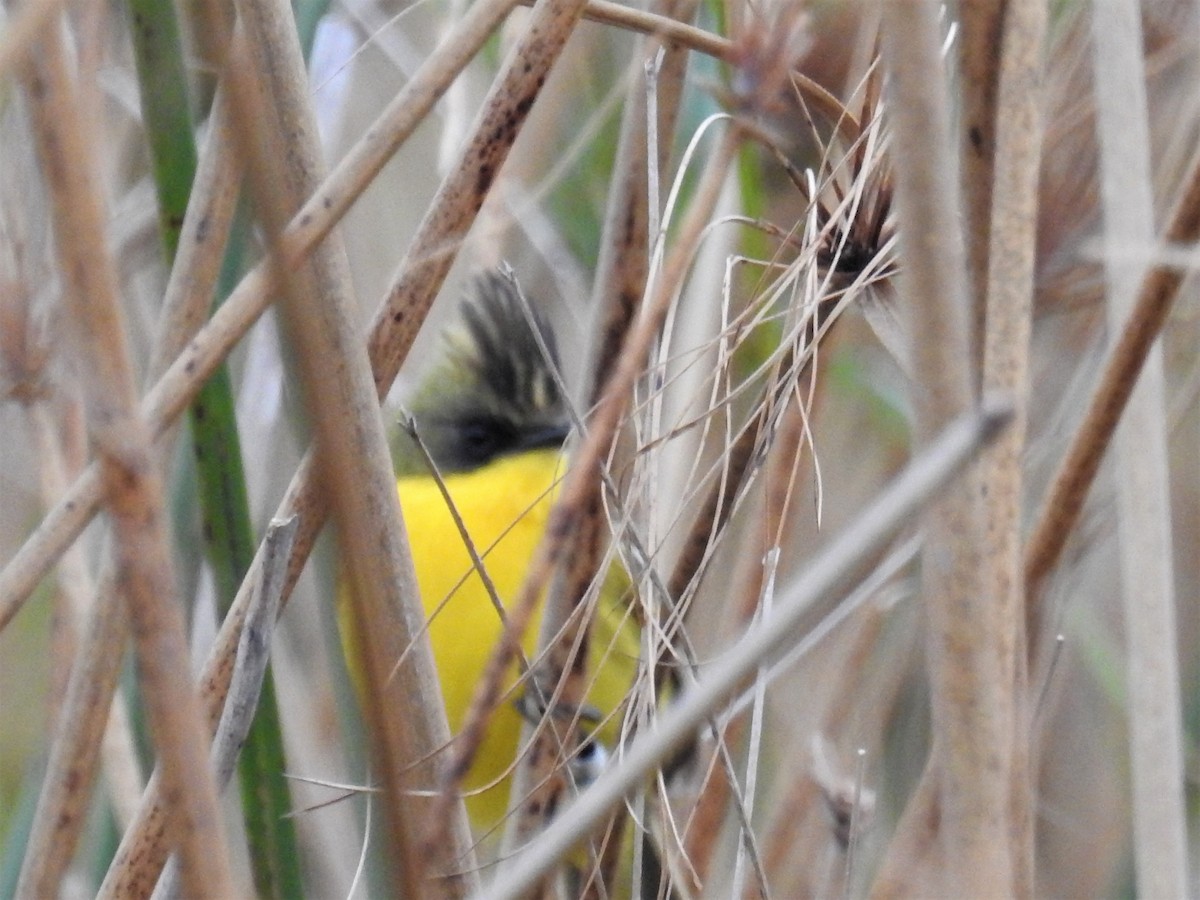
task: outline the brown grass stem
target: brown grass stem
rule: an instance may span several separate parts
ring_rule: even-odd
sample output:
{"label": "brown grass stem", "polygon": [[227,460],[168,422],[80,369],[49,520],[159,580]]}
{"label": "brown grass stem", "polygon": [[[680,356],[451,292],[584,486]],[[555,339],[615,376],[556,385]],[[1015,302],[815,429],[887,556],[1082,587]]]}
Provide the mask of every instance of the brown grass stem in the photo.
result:
{"label": "brown grass stem", "polygon": [[[669,44],[676,44],[734,65],[739,63],[738,48],[734,41],[685,23],[674,17],[644,11],[608,0],[589,0],[583,15],[590,20],[657,37]],[[830,91],[803,73],[793,72],[791,77],[813,107],[825,115],[852,142],[858,133],[858,121]]]}
{"label": "brown grass stem", "polygon": [[[62,876],[77,845],[90,800],[102,739],[112,709],[122,701],[114,698],[124,650],[130,635],[127,610],[117,590],[115,567],[110,558],[102,572],[80,639],[61,715],[62,726],[50,750],[46,777],[39,798],[39,815],[28,841],[18,894],[27,889],[37,893]],[[122,807],[123,818],[128,820],[130,812],[128,805]]]}
{"label": "brown grass stem", "polygon": [[[189,892],[232,893],[234,885],[206,752],[207,742],[187,662],[189,656],[181,610],[175,601],[161,494],[148,427],[138,414],[136,390],[119,301],[116,269],[105,242],[105,211],[91,149],[99,145],[90,130],[92,119],[80,108],[76,85],[72,84],[62,31],[54,27],[45,31],[40,51],[24,77],[39,151],[50,194],[58,252],[84,370],[83,389],[92,439],[99,457],[101,484],[113,528],[121,601],[127,604],[146,704],[166,783],[175,800],[167,832],[180,848],[183,883]],[[55,894],[61,871],[33,866],[22,870],[22,893]],[[56,812],[42,808],[37,820],[51,830],[60,819]],[[123,645],[117,644],[106,650],[119,658]],[[47,783],[64,776],[51,772]]]}
{"label": "brown grass stem", "polygon": [[161,377],[208,318],[239,196],[243,169],[231,132],[225,92],[219,88],[213,102],[206,143],[200,156],[170,276],[163,299],[163,313],[149,370],[153,380]]}
{"label": "brown grass stem", "polygon": [[985,392],[1013,398],[1014,423],[981,458],[980,480],[985,494],[984,508],[985,526],[982,565],[983,593],[996,605],[997,629],[994,638],[1001,665],[1000,696],[1009,749],[1012,885],[1017,896],[1031,897],[1034,890],[1034,805],[1031,761],[1024,585],[1022,574],[1022,533],[1023,457],[1026,450],[1034,282],[1037,248],[1038,194],[1043,129],[1042,80],[1047,13],[1041,0],[1007,0],[1004,13],[995,131],[994,186],[991,192],[990,248],[986,258],[986,312],[983,337],[983,384]]}
{"label": "brown grass stem", "polygon": [[583,10],[578,2],[563,0],[540,0],[529,16],[526,31],[514,46],[486,98],[462,152],[430,206],[400,264],[398,273],[373,321],[368,346],[381,394],[390,386],[454,260],[462,240],[474,220],[566,40]]}
{"label": "brown grass stem", "polygon": [[997,114],[1003,31],[1011,0],[972,0],[958,9],[959,34],[958,47],[961,110],[957,120],[967,262],[971,293],[970,339],[972,364],[976,371],[982,371],[988,300],[988,268],[993,210],[992,198],[997,156],[997,130],[1002,123]]}
{"label": "brown grass stem", "polygon": [[[144,781],[137,755],[137,750],[128,710],[124,702],[117,700],[109,704],[109,710],[101,741],[100,753],[109,797],[118,826],[123,828],[131,821],[144,788]],[[70,646],[79,647],[80,636],[87,633],[89,616],[97,590],[96,584],[89,570],[84,547],[75,544],[61,559],[58,572],[59,590],[64,596],[68,608],[66,625],[71,633]],[[68,484],[66,455],[57,427],[50,414],[49,404],[38,402],[28,410],[38,454],[43,494],[48,505],[63,494]],[[78,717],[93,707],[94,700],[78,700],[70,708],[69,716]],[[80,677],[87,684],[96,679]],[[82,778],[81,782],[90,783],[90,778]]]}
{"label": "brown grass stem", "polygon": [[[1045,579],[1054,569],[1079,518],[1090,489],[1154,341],[1160,333],[1186,275],[1185,271],[1155,264],[1143,276],[1135,302],[1106,354],[1082,420],[1054,475],[1024,551],[1024,572],[1031,653],[1036,654],[1041,643],[1036,603]],[[1191,243],[1200,239],[1200,154],[1193,159],[1161,236],[1166,244]]]}
{"label": "brown grass stem", "polygon": [[[943,893],[978,896],[1005,896],[1011,893],[1008,808],[1009,796],[1008,748],[1011,737],[1004,711],[997,646],[1000,627],[993,598],[983,593],[978,574],[982,531],[978,486],[973,472],[931,508],[924,519],[925,547],[922,562],[922,600],[928,616],[927,643],[934,735],[933,769],[940,783]],[[899,282],[912,348],[916,445],[932,440],[944,425],[973,405],[977,375],[971,355],[969,291],[950,138],[948,90],[941,52],[941,32],[937,7],[921,2],[884,2],[882,56],[887,66],[896,205],[903,267]]]}

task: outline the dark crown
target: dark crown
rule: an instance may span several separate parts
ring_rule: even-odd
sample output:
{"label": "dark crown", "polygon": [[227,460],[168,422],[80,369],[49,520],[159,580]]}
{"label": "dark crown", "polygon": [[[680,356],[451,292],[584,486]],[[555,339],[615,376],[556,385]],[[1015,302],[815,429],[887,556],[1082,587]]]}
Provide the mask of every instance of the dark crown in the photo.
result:
{"label": "dark crown", "polygon": [[555,337],[545,318],[524,302],[514,278],[507,272],[489,271],[474,280],[457,321],[442,333],[441,357],[424,380],[411,406],[417,432],[440,470],[446,472],[469,471],[504,455],[537,448],[561,446],[569,430],[570,420],[557,376],[559,368]]}

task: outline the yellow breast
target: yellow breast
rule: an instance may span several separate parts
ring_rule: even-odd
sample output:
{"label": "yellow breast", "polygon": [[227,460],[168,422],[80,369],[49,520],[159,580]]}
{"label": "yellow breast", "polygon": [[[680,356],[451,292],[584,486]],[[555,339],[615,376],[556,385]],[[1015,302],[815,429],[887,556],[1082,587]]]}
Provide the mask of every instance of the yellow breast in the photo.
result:
{"label": "yellow breast", "polygon": [[[500,618],[477,572],[439,488],[430,477],[403,477],[397,482],[451,730],[457,732],[502,628]],[[562,455],[554,451],[537,451],[504,458],[476,471],[446,477],[445,485],[502,603],[509,603],[519,590],[547,522],[562,464]],[[621,578],[610,578],[601,600],[592,639],[589,664],[594,681],[586,702],[606,716],[619,708],[631,685],[636,668],[638,638],[619,598]],[[508,775],[514,760],[522,720],[508,694],[496,712],[465,784],[468,808],[475,826],[488,829],[502,819],[508,800]],[[527,655],[534,651],[541,610],[523,641]],[[616,738],[617,716],[599,731],[602,741]],[[510,688],[518,677],[515,665],[505,686]]]}

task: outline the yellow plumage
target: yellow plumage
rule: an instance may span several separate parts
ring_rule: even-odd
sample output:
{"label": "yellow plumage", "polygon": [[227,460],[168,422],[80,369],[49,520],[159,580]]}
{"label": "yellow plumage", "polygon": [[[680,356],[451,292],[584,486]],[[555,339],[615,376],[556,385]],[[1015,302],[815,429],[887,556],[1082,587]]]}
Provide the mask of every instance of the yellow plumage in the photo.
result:
{"label": "yellow plumage", "polygon": [[[404,477],[397,481],[431,639],[451,729],[457,733],[489,656],[502,631],[500,619],[437,486],[431,477]],[[500,459],[479,470],[445,477],[446,487],[502,602],[517,594],[547,521],[562,460],[556,451],[531,451]],[[617,717],[608,715],[620,706],[632,682],[638,649],[636,629],[627,620],[618,598],[611,589],[604,591],[593,630],[589,666],[595,678],[585,702],[610,720],[599,731],[600,740],[610,743],[616,738]],[[485,828],[499,822],[505,811],[508,794],[507,774],[515,758],[521,719],[510,694],[496,712],[463,787],[472,821]],[[523,642],[527,657],[534,653],[539,622],[535,620]],[[505,686],[510,688],[518,676],[515,665]]]}

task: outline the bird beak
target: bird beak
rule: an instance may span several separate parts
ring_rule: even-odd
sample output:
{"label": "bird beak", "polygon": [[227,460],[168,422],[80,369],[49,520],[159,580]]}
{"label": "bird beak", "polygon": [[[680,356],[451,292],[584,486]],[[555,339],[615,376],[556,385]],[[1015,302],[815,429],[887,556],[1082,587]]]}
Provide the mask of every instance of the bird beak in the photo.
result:
{"label": "bird beak", "polygon": [[524,431],[521,435],[516,450],[526,450],[552,448],[559,448],[564,444],[570,432],[570,426],[566,424],[554,424]]}

